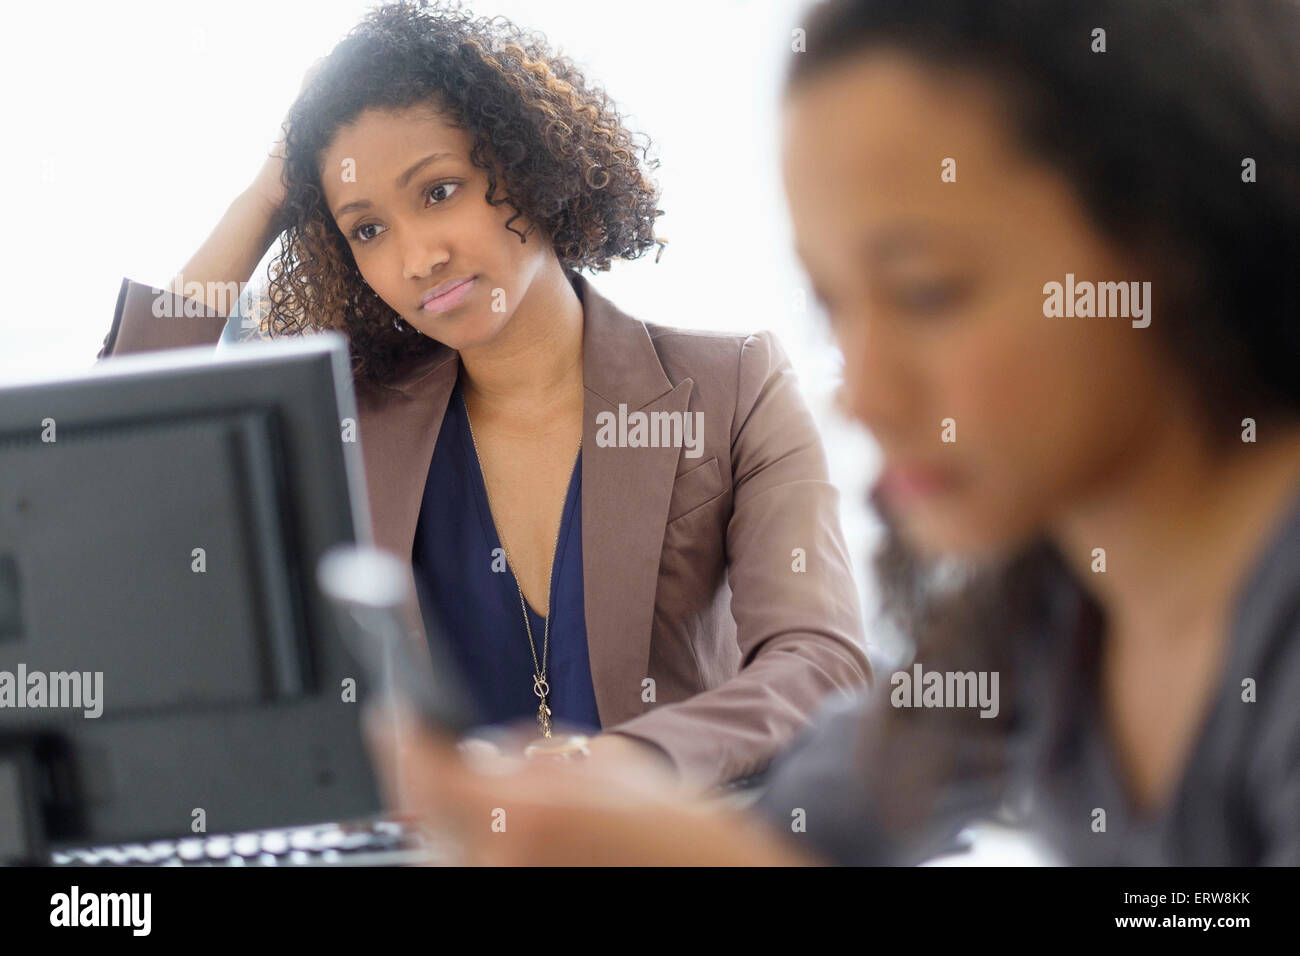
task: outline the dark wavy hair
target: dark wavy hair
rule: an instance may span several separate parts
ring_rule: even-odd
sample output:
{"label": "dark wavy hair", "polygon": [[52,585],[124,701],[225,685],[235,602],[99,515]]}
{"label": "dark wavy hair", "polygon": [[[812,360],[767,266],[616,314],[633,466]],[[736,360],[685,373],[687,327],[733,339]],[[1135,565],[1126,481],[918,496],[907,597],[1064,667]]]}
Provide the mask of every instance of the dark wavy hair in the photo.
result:
{"label": "dark wavy hair", "polygon": [[[1024,149],[1068,175],[1101,235],[1148,258],[1161,283],[1164,321],[1150,331],[1194,382],[1208,428],[1227,443],[1238,439],[1243,416],[1286,422],[1300,412],[1300,324],[1297,320],[1296,271],[1300,247],[1300,7],[1294,0],[1104,0],[1084,4],[1057,0],[830,0],[814,7],[805,18],[806,52],[793,55],[786,76],[787,96],[834,67],[882,48],[902,52],[933,70],[990,80]],[[882,592],[883,618],[909,638],[929,670],[1000,670],[1003,688],[1042,648],[1080,628],[1098,633],[1103,616],[1047,540],[1033,542],[994,567],[958,569],[922,559],[904,544],[888,514],[881,512],[887,535],[874,563]],[[1003,759],[988,752],[953,753],[950,742],[1015,721],[968,719],[970,715],[884,707],[883,737],[909,748],[890,759],[889,768],[917,785],[896,789],[895,812],[916,811],[916,787],[936,784],[955,769]],[[1091,52],[1095,27],[1107,30],[1107,52]],[[1245,157],[1256,160],[1258,182],[1241,181]],[[903,724],[920,734],[893,734]],[[966,735],[952,733],[964,719]]]}
{"label": "dark wavy hair", "polygon": [[325,204],[318,162],[340,128],[369,108],[393,109],[428,103],[473,137],[471,162],[488,173],[487,203],[513,208],[506,228],[524,242],[530,238],[514,222],[525,217],[536,240],[549,243],[565,271],[606,271],[614,259],[635,259],[660,242],[654,233],[659,188],[648,173],[659,166],[646,137],[629,131],[611,99],[568,59],[550,50],[543,35],[519,28],[503,17],[477,17],[458,3],[432,5],[422,0],[377,6],[334,48],[285,116],[285,200],[276,227],[282,232],[280,250],[268,267],[268,315],[263,328],[271,336],[335,329],[349,339],[354,382],[359,386],[390,382],[403,364],[433,352],[438,342],[394,328],[395,313],[364,283],[349,246]]}

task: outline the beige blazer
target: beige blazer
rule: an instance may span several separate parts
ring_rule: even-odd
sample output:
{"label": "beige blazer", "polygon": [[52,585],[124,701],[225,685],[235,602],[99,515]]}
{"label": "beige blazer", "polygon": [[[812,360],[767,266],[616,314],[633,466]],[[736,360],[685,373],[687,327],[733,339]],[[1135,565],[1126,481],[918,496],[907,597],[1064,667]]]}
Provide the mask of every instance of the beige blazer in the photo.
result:
{"label": "beige blazer", "polygon": [[[571,277],[584,306],[583,371],[585,388],[581,488],[584,603],[591,672],[602,728],[651,742],[665,751],[685,778],[714,785],[761,771],[797,734],[830,691],[858,689],[870,679],[857,593],[820,438],[785,354],[771,333],[739,334],[690,331],[642,322],[623,313],[581,276]],[[364,461],[375,543],[409,561],[430,461],[459,366],[458,353],[445,347],[408,365],[390,385],[358,388],[358,435]],[[226,320],[193,302],[187,308],[206,317],[160,318],[152,314],[154,297],[172,294],[125,279],[115,319],[99,357],[218,341]],[[597,441],[601,425],[618,420],[621,405],[630,412],[703,412],[703,451],[689,458],[684,447],[620,447]],[[178,297],[171,315],[187,315]]]}

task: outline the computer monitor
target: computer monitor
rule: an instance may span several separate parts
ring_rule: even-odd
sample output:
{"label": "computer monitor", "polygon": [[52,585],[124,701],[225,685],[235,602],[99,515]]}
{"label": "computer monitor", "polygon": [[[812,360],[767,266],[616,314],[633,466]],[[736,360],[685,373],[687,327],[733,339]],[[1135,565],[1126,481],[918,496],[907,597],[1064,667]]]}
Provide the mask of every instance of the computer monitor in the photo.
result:
{"label": "computer monitor", "polygon": [[0,388],[0,860],[39,860],[58,846],[117,843],[192,834],[226,832],[367,816],[382,807],[362,738],[357,692],[361,671],[341,639],[314,577],[318,559],[333,546],[372,540],[360,447],[341,430],[357,417],[346,342],[326,332],[297,339],[248,343],[216,354],[210,346],[116,357],[77,377]]}

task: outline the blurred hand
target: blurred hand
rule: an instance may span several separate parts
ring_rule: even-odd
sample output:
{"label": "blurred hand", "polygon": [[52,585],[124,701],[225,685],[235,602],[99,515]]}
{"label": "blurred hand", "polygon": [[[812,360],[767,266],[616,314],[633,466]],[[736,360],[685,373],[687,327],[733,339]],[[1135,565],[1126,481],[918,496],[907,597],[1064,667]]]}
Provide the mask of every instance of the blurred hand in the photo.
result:
{"label": "blurred hand", "polygon": [[598,734],[590,740],[588,760],[604,763],[614,771],[624,774],[644,774],[648,784],[663,787],[676,786],[678,782],[676,770],[670,759],[659,747],[642,741],[636,738],[614,732]]}
{"label": "blurred hand", "polygon": [[635,748],[643,746],[623,737],[597,759],[564,762],[527,760],[492,746],[459,747],[450,738],[439,736],[405,711],[387,704],[366,710],[365,731],[388,802],[399,813],[459,842],[468,865],[796,865],[816,862],[788,844],[757,819],[707,801],[687,791]]}

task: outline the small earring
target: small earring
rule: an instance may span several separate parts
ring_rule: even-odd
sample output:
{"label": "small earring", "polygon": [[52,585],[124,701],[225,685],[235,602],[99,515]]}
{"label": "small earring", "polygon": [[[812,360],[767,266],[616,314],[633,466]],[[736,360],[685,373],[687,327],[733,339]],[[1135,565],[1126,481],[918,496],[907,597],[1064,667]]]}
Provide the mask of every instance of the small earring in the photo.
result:
{"label": "small earring", "polygon": [[404,332],[408,330],[408,327],[400,317],[394,317],[393,324],[394,328],[400,332]]}

